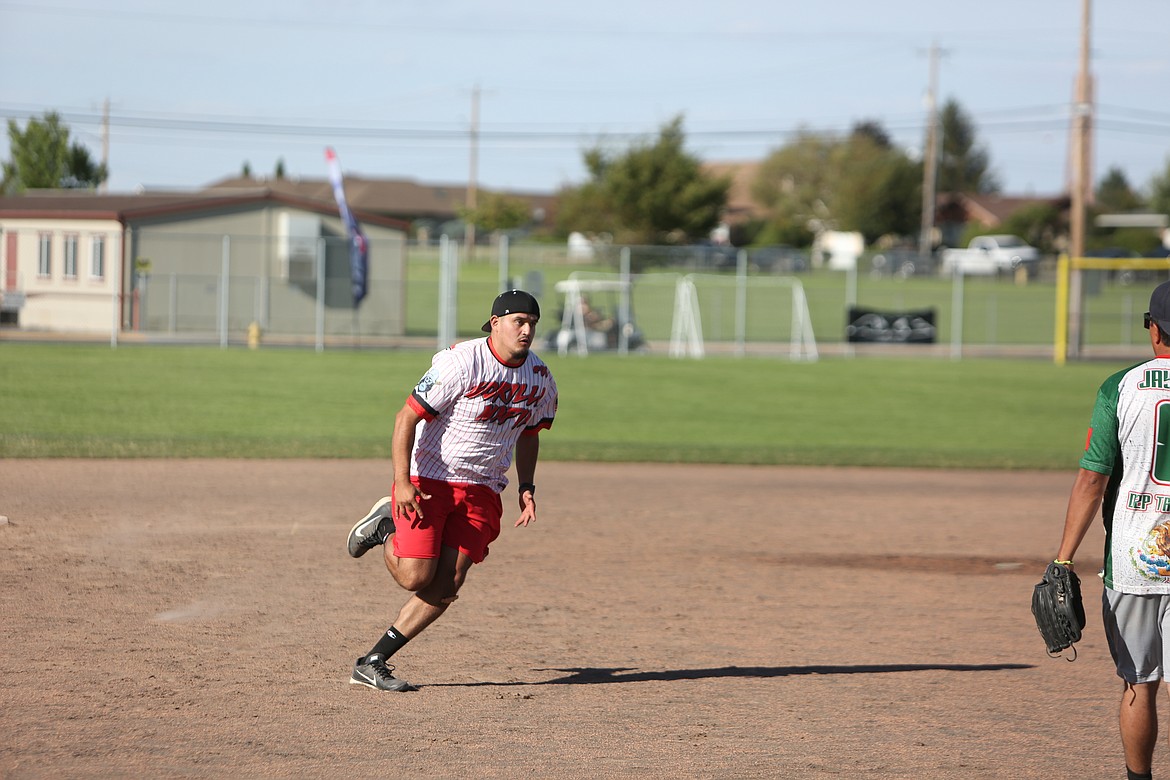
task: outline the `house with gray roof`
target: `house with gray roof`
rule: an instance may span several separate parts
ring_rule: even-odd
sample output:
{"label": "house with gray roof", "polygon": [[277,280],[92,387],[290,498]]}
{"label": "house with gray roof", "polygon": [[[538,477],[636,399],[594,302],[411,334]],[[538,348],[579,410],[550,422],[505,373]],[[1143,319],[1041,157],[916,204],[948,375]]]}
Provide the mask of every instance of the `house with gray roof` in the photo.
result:
{"label": "house with gray roof", "polygon": [[80,334],[152,333],[242,337],[253,324],[268,331],[296,336],[354,333],[400,337],[405,331],[406,222],[350,205],[369,242],[369,293],[362,306],[355,308],[350,283],[349,242],[331,191],[324,198],[264,187],[182,193],[106,195],[83,191],[36,191],[0,199],[0,289],[3,293],[0,329]]}

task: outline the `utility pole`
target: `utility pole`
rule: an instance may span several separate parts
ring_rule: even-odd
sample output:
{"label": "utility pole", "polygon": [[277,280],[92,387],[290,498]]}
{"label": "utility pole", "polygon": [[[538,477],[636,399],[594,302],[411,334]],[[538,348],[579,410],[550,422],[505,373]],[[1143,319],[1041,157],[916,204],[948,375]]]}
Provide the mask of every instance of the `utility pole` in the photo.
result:
{"label": "utility pole", "polygon": [[[1082,27],[1080,43],[1080,58],[1072,122],[1072,175],[1070,185],[1070,238],[1068,250],[1069,257],[1078,258],[1084,255],[1086,224],[1086,206],[1091,197],[1092,175],[1090,163],[1093,107],[1092,77],[1089,70],[1090,54],[1090,0],[1082,0]],[[1070,275],[1068,318],[1068,335],[1067,356],[1074,359],[1080,356],[1082,337],[1082,325],[1083,290],[1080,271]]]}
{"label": "utility pole", "polygon": [[109,148],[109,116],[110,104],[108,96],[104,100],[103,107],[101,136],[102,140],[102,156],[101,160],[107,171],[107,178],[101,182],[98,188],[98,192],[105,194],[108,190]]}
{"label": "utility pole", "polygon": [[1082,28],[1080,44],[1080,56],[1073,116],[1073,173],[1071,185],[1070,254],[1075,257],[1082,257],[1084,248],[1086,206],[1090,198],[1092,176],[1090,168],[1093,107],[1093,92],[1092,77],[1089,70],[1090,52],[1090,0],[1082,0]]}
{"label": "utility pole", "polygon": [[922,212],[919,242],[919,256],[925,262],[932,252],[935,211],[937,174],[938,140],[937,84],[940,51],[936,41],[930,48],[929,84],[926,98],[927,110],[927,133],[923,159],[924,164]]}
{"label": "utility pole", "polygon": [[478,154],[479,118],[480,88],[478,84],[473,88],[472,97],[470,135],[470,159],[469,182],[467,187],[465,204],[469,214],[468,220],[466,225],[465,238],[467,245],[467,257],[469,261],[474,260],[475,253],[476,231],[474,220],[474,212],[477,206],[477,176]]}

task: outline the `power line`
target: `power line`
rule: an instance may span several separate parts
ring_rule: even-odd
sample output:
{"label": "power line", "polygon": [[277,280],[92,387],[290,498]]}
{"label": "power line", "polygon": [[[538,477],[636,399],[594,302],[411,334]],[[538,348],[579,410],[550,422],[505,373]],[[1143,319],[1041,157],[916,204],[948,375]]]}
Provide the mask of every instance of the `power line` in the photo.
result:
{"label": "power line", "polygon": [[[266,121],[249,118],[206,118],[180,114],[156,115],[111,113],[108,119],[111,127],[182,132],[282,136],[362,138],[389,140],[464,140],[469,133],[465,125],[445,126],[441,124],[395,125],[313,124],[299,120]],[[981,112],[975,123],[980,130],[1041,130],[1056,129],[1068,121],[1069,105],[1025,109],[1009,109]],[[480,130],[483,138],[501,141],[511,140],[552,141],[598,137],[622,141],[643,138],[652,133],[644,130],[512,129],[505,125],[485,125]],[[836,134],[849,131],[853,121],[844,124],[816,127],[806,125],[798,128],[750,127],[705,130],[693,129],[687,131],[688,138],[737,138],[786,137],[802,132]],[[1144,121],[1106,118],[1115,129],[1154,132],[1170,130],[1170,113],[1135,110],[1130,113],[1148,115],[1152,119]],[[67,124],[98,125],[107,119],[103,113],[84,110],[66,110],[57,112]],[[36,118],[47,110],[0,105],[0,117],[15,119]],[[923,128],[922,119],[882,124],[893,133],[918,131]],[[1012,119],[997,119],[993,117],[1020,115],[1030,111],[1061,108],[1062,115]]]}
{"label": "power line", "polygon": [[[98,127],[108,123],[109,132],[121,137],[146,131],[152,140],[161,133],[202,138],[241,136],[280,138],[292,143],[346,140],[375,147],[440,147],[465,145],[470,134],[467,125],[444,122],[395,124],[357,123],[322,124],[302,119],[264,119],[253,117],[212,117],[173,113],[150,114],[95,111],[88,109],[67,109],[56,111],[68,125]],[[553,147],[579,146],[583,143],[626,143],[652,138],[656,130],[606,129],[601,125],[591,129],[548,123],[539,126],[528,123],[522,128],[509,124],[481,125],[478,129],[478,141],[499,149],[526,145]],[[1073,107],[1067,103],[979,111],[974,120],[979,132],[985,135],[1067,131]],[[785,142],[803,134],[842,136],[849,132],[857,120],[839,121],[831,124],[785,127],[730,127],[719,129],[689,129],[686,136],[690,142],[740,145]],[[1097,113],[1096,124],[1099,131],[1139,135],[1170,136],[1170,113],[1110,106]],[[904,117],[895,122],[882,122],[884,128],[894,137],[909,138],[924,133],[925,121],[920,117]],[[53,109],[23,105],[0,105],[0,118],[23,120],[34,119]]]}

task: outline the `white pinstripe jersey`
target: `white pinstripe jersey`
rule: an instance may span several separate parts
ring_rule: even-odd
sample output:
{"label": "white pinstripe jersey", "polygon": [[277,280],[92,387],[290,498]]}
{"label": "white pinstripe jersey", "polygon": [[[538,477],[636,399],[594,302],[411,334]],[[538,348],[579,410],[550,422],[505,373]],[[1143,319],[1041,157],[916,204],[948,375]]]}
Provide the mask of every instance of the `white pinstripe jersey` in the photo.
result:
{"label": "white pinstripe jersey", "polygon": [[499,494],[507,485],[506,472],[510,465],[516,443],[521,435],[535,435],[541,430],[551,427],[557,408],[557,388],[547,365],[531,351],[520,366],[507,366],[491,349],[488,336],[457,344],[434,355],[431,366],[406,401],[424,419],[417,430],[411,461],[411,474],[449,482],[487,485]]}

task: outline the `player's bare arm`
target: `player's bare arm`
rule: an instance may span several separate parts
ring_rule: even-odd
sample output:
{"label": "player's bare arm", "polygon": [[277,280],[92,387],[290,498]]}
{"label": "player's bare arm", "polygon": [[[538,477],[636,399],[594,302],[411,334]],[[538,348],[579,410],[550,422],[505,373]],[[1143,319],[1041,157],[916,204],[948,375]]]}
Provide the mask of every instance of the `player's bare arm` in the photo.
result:
{"label": "player's bare arm", "polygon": [[1098,512],[1109,479],[1109,475],[1082,468],[1078,472],[1070,495],[1062,538],[1056,560],[1065,561],[1072,561],[1080,544]]}
{"label": "player's bare arm", "polygon": [[392,458],[394,470],[394,496],[393,519],[398,520],[408,511],[416,512],[419,519],[424,516],[421,507],[421,500],[431,497],[423,493],[411,482],[410,475],[411,454],[414,444],[417,426],[423,419],[409,404],[405,404],[396,416],[392,437]]}
{"label": "player's bare arm", "polygon": [[518,485],[518,501],[521,514],[513,527],[525,526],[536,520],[536,504],[534,494],[535,490],[526,488],[535,484],[535,470],[539,452],[539,436],[535,434],[521,436],[517,441],[515,449],[515,460]]}

